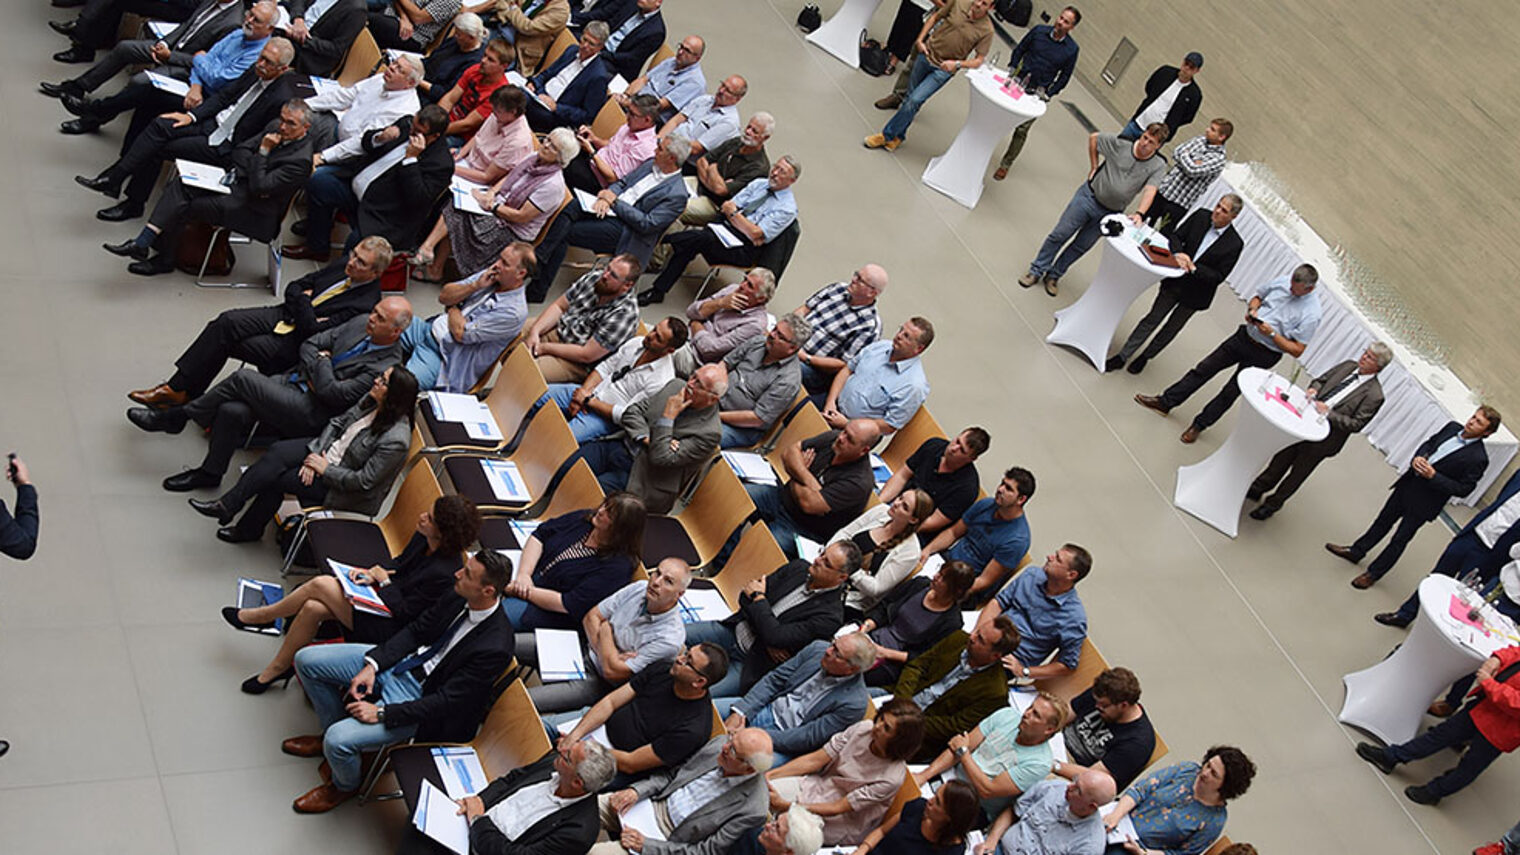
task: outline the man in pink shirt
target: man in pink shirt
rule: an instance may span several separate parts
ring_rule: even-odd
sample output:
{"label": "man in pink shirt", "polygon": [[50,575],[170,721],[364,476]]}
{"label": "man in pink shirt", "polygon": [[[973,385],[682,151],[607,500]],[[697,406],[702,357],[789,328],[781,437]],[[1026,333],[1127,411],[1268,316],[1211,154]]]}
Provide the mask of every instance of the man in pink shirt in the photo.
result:
{"label": "man in pink shirt", "polygon": [[588,126],[583,125],[576,131],[584,152],[565,168],[565,179],[570,186],[594,194],[624,176],[635,167],[653,156],[657,141],[655,126],[658,117],[659,101],[654,95],[634,95],[629,104],[627,123],[608,139],[597,138]]}

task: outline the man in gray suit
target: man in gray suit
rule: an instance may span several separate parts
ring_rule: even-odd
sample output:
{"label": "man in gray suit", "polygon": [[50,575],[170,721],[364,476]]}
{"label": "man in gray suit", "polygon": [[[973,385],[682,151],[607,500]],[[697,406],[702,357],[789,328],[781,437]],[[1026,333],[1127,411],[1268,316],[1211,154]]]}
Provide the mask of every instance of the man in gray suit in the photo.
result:
{"label": "man in gray suit", "polygon": [[830,738],[864,717],[868,702],[863,674],[876,660],[876,647],[864,633],[855,632],[829,640],[816,640],[773,669],[741,698],[718,698],[715,703],[722,714],[727,706],[726,727],[731,733],[747,725],[765,730],[771,737],[778,761],[794,758],[822,747]]}
{"label": "man in gray suit", "polygon": [[[1325,439],[1317,441],[1300,441],[1278,452],[1249,488],[1247,498],[1262,503],[1249,514],[1255,520],[1266,520],[1276,513],[1322,461],[1340,452],[1351,434],[1361,431],[1379,410],[1385,399],[1377,374],[1393,360],[1392,350],[1379,340],[1367,347],[1357,360],[1346,360],[1334,366],[1311,382],[1308,391],[1317,410],[1329,420],[1330,432]],[[1272,495],[1261,498],[1276,486]]]}
{"label": "man in gray suit", "polygon": [[[771,738],[761,729],[747,728],[715,737],[677,769],[660,771],[624,790],[598,797],[602,825],[614,839],[593,846],[589,855],[621,855],[628,852],[644,855],[722,855],[744,832],[763,825],[768,815],[769,796],[764,774],[773,764]],[[642,799],[652,802],[653,822],[665,839],[657,839],[623,823],[629,808]]]}
{"label": "man in gray suit", "polygon": [[163,488],[177,493],[219,485],[233,455],[257,421],[265,432],[284,438],[316,436],[328,420],[357,402],[386,368],[401,361],[400,335],[411,322],[412,309],[405,297],[395,296],[382,299],[365,318],[354,318],[340,326],[315,334],[301,345],[298,367],[288,375],[271,377],[250,369],[240,369],[185,405],[159,410],[136,406],[127,411],[128,420],[145,431],[178,434],[190,419],[211,430],[209,450],[199,467],[164,479]]}

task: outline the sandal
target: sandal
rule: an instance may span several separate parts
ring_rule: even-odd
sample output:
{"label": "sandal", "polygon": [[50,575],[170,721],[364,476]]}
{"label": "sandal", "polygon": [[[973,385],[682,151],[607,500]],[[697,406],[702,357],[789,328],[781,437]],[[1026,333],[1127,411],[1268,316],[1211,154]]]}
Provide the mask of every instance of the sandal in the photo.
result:
{"label": "sandal", "polygon": [[434,252],[425,250],[419,249],[412,255],[410,263],[413,267],[424,268],[431,266],[435,259]]}

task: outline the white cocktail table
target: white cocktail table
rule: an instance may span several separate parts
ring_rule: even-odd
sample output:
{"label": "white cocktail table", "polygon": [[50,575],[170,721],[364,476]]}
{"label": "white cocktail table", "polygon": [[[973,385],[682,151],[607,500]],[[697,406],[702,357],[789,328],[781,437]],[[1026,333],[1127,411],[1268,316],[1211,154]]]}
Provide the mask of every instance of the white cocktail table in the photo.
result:
{"label": "white cocktail table", "polygon": [[859,48],[861,36],[882,0],[846,0],[840,9],[804,39],[821,48],[852,68],[859,69]]}
{"label": "white cocktail table", "polygon": [[1017,98],[1003,91],[1000,80],[1006,73],[984,65],[966,73],[971,92],[968,117],[961,130],[944,153],[930,160],[922,176],[923,183],[969,208],[975,208],[983,191],[986,168],[997,145],[1021,123],[1042,116],[1048,105],[1038,97],[1028,92]]}

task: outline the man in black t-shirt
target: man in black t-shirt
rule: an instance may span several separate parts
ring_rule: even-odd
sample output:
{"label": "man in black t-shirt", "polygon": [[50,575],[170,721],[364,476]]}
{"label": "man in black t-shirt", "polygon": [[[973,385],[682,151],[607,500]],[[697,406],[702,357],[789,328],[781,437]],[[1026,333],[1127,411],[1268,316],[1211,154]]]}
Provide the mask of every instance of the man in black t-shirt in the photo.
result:
{"label": "man in black t-shirt", "polygon": [[935,511],[918,529],[919,540],[925,544],[939,531],[959,520],[976,500],[980,489],[979,475],[973,462],[990,447],[990,435],[981,427],[969,427],[952,439],[936,437],[924,441],[891,476],[880,492],[881,503],[889,504],[907,489],[924,490],[934,502]]}
{"label": "man in black t-shirt", "polygon": [[657,768],[679,766],[707,742],[711,735],[714,710],[708,688],[726,674],[730,660],[726,652],[716,644],[700,643],[682,651],[668,668],[647,667],[592,706],[572,731],[558,740],[561,750],[586,737],[603,725],[619,773],[613,784],[623,786]]}
{"label": "man in black t-shirt", "polygon": [[841,528],[864,510],[875,484],[868,454],[880,438],[880,430],[873,419],[854,419],[841,430],[831,430],[792,444],[783,451],[782,460],[786,481],[779,485],[750,484],[745,487],[765,523],[788,558],[796,560],[799,554],[794,539],[800,535],[824,545]]}
{"label": "man in black t-shirt", "polygon": [[1101,671],[1091,687],[1072,700],[1073,719],[1062,732],[1070,762],[1053,764],[1055,773],[1067,779],[1074,779],[1089,768],[1105,770],[1112,776],[1121,791],[1137,778],[1149,763],[1156,746],[1156,736],[1147,715],[1139,703],[1140,685],[1137,678],[1129,669],[1119,667]]}

